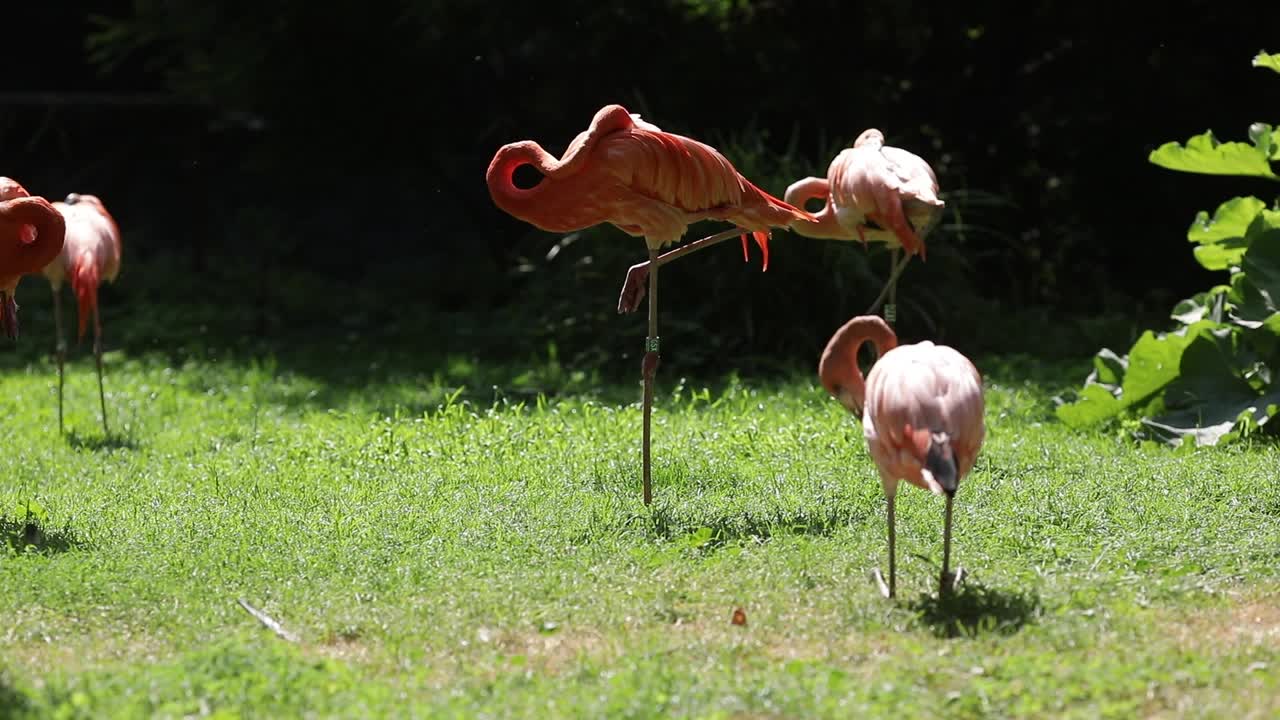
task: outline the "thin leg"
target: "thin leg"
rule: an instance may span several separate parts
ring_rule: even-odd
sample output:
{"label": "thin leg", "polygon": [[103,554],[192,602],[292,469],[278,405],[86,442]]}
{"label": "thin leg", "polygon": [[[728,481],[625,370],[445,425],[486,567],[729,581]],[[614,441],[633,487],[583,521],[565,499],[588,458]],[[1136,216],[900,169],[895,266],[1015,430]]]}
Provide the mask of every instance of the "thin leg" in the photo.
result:
{"label": "thin leg", "polygon": [[878,567],[874,572],[874,575],[882,595],[886,598],[893,599],[896,594],[896,546],[895,509],[895,493],[886,493],[887,505],[888,554],[889,558],[889,576],[887,584]]}
{"label": "thin leg", "polygon": [[651,266],[656,268],[683,256],[739,236],[748,231],[737,227],[687,244],[655,258],[656,253],[651,251],[649,261],[635,265],[629,268],[619,300],[618,307],[619,314],[636,311],[645,293],[644,281]]}
{"label": "thin leg", "polygon": [[63,404],[64,378],[64,368],[66,349],[62,325],[60,292],[58,288],[53,288],[52,292],[54,304],[55,330],[56,335],[55,342],[55,353],[58,375],[58,409],[59,431],[60,435],[64,433]]}
{"label": "thin leg", "polygon": [[656,249],[650,248],[650,263],[653,271],[648,273],[649,285],[649,301],[648,334],[645,353],[642,363],[642,375],[644,384],[643,405],[643,500],[646,506],[650,504],[652,499],[651,470],[651,418],[654,395],[654,382],[659,360],[659,338],[657,332],[657,280],[659,264]]}
{"label": "thin leg", "polygon": [[953,577],[949,570],[950,562],[950,551],[952,519],[953,495],[949,494],[946,497],[944,528],[944,550],[941,576],[940,581],[940,596],[957,589],[964,577],[964,569],[958,567]]}
{"label": "thin leg", "polygon": [[[891,254],[892,259],[891,272],[889,279],[876,299],[864,314],[869,315],[873,314],[888,297],[889,301],[885,308],[885,315],[888,322],[892,325],[896,318],[896,282],[905,267],[911,259],[912,255],[905,255],[900,262],[896,260],[898,250],[894,249]],[[894,319],[889,319],[890,311],[889,306],[895,306]]]}
{"label": "thin leg", "polygon": [[94,328],[94,350],[99,384],[100,398],[104,435],[109,435],[103,378],[103,370],[100,315],[96,303],[93,310]]}

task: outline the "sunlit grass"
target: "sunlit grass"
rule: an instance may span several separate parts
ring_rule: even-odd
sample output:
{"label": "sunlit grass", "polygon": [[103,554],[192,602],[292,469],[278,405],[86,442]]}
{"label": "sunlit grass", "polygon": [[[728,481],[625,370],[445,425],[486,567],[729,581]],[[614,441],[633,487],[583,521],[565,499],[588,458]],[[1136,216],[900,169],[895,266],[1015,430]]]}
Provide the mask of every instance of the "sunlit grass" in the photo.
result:
{"label": "sunlit grass", "polygon": [[[14,551],[0,560],[3,659],[0,674],[0,716],[181,716],[220,711],[261,716],[690,717],[1273,716],[1279,709],[1280,613],[1273,599],[1280,586],[1280,451],[1268,445],[1182,452],[1069,432],[1053,420],[1050,396],[1079,378],[1025,359],[979,361],[988,376],[988,443],[957,504],[955,559],[971,573],[970,583],[950,602],[935,598],[943,510],[939,499],[907,487],[899,497],[899,602],[882,601],[866,573],[884,558],[883,498],[858,425],[804,373],[763,382],[661,375],[655,427],[655,505],[640,503],[638,386],[603,386],[552,362],[511,370],[462,355],[409,373],[366,367],[347,383],[280,360],[194,354],[186,359],[116,353],[108,358],[108,401],[115,435],[102,437],[91,361],[73,364],[68,384],[68,438],[57,435],[53,372],[46,361],[17,366],[0,378],[4,447],[0,457],[0,528]],[[239,606],[243,598],[301,637],[296,645],[273,635]],[[729,622],[736,606],[747,613],[745,627]]]}

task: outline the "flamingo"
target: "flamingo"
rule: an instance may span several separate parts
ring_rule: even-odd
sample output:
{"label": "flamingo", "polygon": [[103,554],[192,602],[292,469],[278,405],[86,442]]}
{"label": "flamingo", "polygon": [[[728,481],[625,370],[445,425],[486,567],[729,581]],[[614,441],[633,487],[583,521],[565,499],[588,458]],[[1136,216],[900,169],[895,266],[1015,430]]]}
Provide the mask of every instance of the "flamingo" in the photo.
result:
{"label": "flamingo", "polygon": [[[887,585],[878,567],[873,574],[884,597],[893,598],[896,590],[895,499],[900,479],[946,497],[940,595],[955,587],[963,579],[964,569],[959,567],[953,577],[949,572],[953,498],[962,479],[972,470],[985,436],[982,379],[972,362],[956,350],[927,341],[899,346],[893,329],[878,315],[854,316],[832,335],[819,362],[819,376],[824,388],[855,416],[860,416],[869,451],[878,468],[887,502],[889,577]],[[871,342],[879,355],[865,382],[857,363],[857,351],[864,342]]]}
{"label": "flamingo", "polygon": [[[802,208],[807,200],[816,198],[827,201],[816,222],[803,219],[793,221],[791,230],[810,238],[885,242],[891,250],[891,270],[888,282],[866,314],[872,314],[888,294],[884,315],[891,325],[896,317],[896,280],[913,254],[926,255],[924,239],[941,219],[945,203],[938,198],[939,186],[933,169],[921,157],[902,149],[884,145],[884,134],[876,128],[864,130],[851,148],[841,151],[830,165],[826,178],[810,177],[793,183],[785,192],[785,201]],[[898,254],[904,248],[907,255],[899,265]],[[874,222],[879,228],[868,227],[867,221]]]}
{"label": "flamingo", "polygon": [[93,317],[94,333],[94,352],[99,384],[103,429],[109,434],[104,391],[100,315],[98,303],[98,290],[102,281],[114,282],[119,272],[121,259],[121,240],[118,226],[99,198],[95,195],[70,193],[63,202],[56,202],[52,204],[66,220],[66,240],[61,253],[43,268],[43,274],[49,280],[54,300],[58,376],[59,430],[63,432],[63,402],[64,368],[66,350],[62,327],[60,291],[68,275],[78,306],[78,341],[83,339],[89,317]]}
{"label": "flamingo", "polygon": [[7,177],[0,177],[0,325],[10,339],[17,339],[19,327],[15,294],[21,275],[37,273],[62,250],[65,233],[65,220],[44,197],[33,197],[17,182]]}
{"label": "flamingo", "polygon": [[[797,220],[817,221],[813,215],[784,203],[753,185],[716,149],[690,138],[666,132],[613,103],[598,110],[587,130],[576,136],[559,161],[533,141],[520,141],[500,147],[487,169],[486,180],[493,202],[502,210],[541,229],[553,232],[569,232],[608,222],[632,236],[645,238],[654,271],[649,274],[648,334],[642,363],[643,393],[643,498],[646,505],[651,503],[650,429],[654,379],[660,357],[657,327],[657,273],[659,249],[679,241],[691,223],[707,218],[732,222],[735,228],[694,244],[741,236],[745,255],[749,232],[764,253],[764,266],[767,270],[769,230]],[[532,165],[545,176],[538,185],[527,190],[515,187],[512,174],[522,165]]]}

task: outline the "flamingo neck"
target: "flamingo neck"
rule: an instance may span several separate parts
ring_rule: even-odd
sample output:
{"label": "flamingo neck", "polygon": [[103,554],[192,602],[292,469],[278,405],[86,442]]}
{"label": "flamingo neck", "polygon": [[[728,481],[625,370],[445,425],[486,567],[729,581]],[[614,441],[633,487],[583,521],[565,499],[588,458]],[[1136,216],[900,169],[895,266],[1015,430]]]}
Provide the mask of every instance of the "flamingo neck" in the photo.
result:
{"label": "flamingo neck", "polygon": [[504,146],[498,150],[491,162],[486,174],[486,181],[493,201],[499,208],[517,217],[524,218],[534,206],[543,189],[543,182],[529,189],[517,188],[514,183],[514,173],[522,165],[531,165],[545,176],[556,170],[557,161],[534,141],[522,141]]}
{"label": "flamingo neck", "polygon": [[852,240],[855,235],[839,224],[829,191],[829,181],[825,178],[811,177],[796,182],[787,188],[784,198],[784,202],[804,211],[807,200],[818,199],[824,202],[823,208],[815,213],[810,213],[813,220],[798,218],[790,222],[790,228],[802,236],[818,239],[839,239]]}
{"label": "flamingo neck", "polygon": [[893,331],[880,316],[858,316],[849,321],[833,334],[822,354],[819,365],[819,376],[824,388],[854,414],[861,415],[865,398],[865,378],[857,363],[857,352],[864,343],[871,342],[880,356],[897,346],[897,338]]}

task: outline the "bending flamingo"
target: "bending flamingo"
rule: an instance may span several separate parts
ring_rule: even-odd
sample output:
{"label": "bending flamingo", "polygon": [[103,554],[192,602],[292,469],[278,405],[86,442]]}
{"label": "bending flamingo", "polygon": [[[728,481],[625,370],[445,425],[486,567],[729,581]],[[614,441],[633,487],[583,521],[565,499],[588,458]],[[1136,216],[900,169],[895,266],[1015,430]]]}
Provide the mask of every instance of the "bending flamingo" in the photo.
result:
{"label": "bending flamingo", "polygon": [[38,273],[51,259],[55,258],[63,247],[65,231],[65,220],[46,199],[32,196],[17,182],[7,177],[0,177],[0,326],[10,339],[16,339],[19,328],[15,295],[17,285],[21,275]]}
{"label": "bending flamingo", "polygon": [[[657,323],[657,282],[658,250],[681,239],[690,223],[708,218],[732,222],[737,228],[706,239],[717,241],[741,235],[746,252],[746,232],[750,232],[765,254],[766,268],[770,228],[788,226],[793,220],[816,220],[812,215],[780,201],[749,182],[714,148],[686,137],[665,132],[616,105],[607,105],[596,113],[589,128],[575,138],[559,161],[532,140],[507,144],[498,150],[487,169],[486,180],[492,199],[499,208],[520,219],[550,232],[569,232],[608,222],[632,236],[645,237],[650,256],[648,334],[642,368],[644,384],[643,483],[644,503],[651,503],[650,458],[650,433],[653,384],[659,358]],[[518,189],[513,182],[513,173],[522,165],[532,165],[545,177],[532,189]]]}
{"label": "bending flamingo", "polygon": [[94,352],[99,383],[101,411],[104,433],[109,433],[104,391],[100,316],[98,300],[99,285],[104,281],[113,282],[119,273],[121,258],[121,240],[118,227],[99,198],[93,195],[71,193],[66,200],[52,204],[66,220],[66,237],[64,246],[58,257],[44,267],[43,273],[50,283],[54,301],[58,379],[58,404],[59,430],[63,431],[63,390],[66,347],[63,334],[60,291],[67,276],[78,301],[78,341],[83,339],[89,317],[92,316],[94,328]]}
{"label": "bending flamingo", "polygon": [[[949,572],[953,498],[962,479],[972,470],[985,436],[982,379],[973,364],[957,350],[927,341],[899,347],[893,330],[879,316],[867,315],[852,318],[831,337],[819,361],[819,376],[825,389],[856,416],[860,416],[870,453],[878,467],[887,501],[889,576],[887,585],[878,568],[874,574],[885,598],[896,595],[895,519],[894,504],[900,479],[946,497],[943,556],[939,593],[945,593],[963,579],[962,567],[952,576]],[[865,382],[857,363],[857,351],[865,341],[873,344],[879,356]]]}
{"label": "bending flamingo", "polygon": [[[826,178],[810,177],[792,184],[785,192],[786,201],[802,208],[807,200],[817,198],[827,201],[814,222],[802,218],[792,223],[791,230],[810,238],[884,242],[891,248],[891,270],[888,282],[867,313],[873,313],[888,294],[885,316],[892,325],[896,314],[896,280],[913,254],[926,255],[924,238],[941,219],[945,203],[938,198],[939,186],[934,172],[928,163],[918,156],[905,150],[884,145],[884,135],[874,127],[863,132],[851,148],[843,150],[831,163]],[[905,249],[907,254],[899,265],[899,249]],[[874,222],[879,228],[868,227],[867,221]]]}

